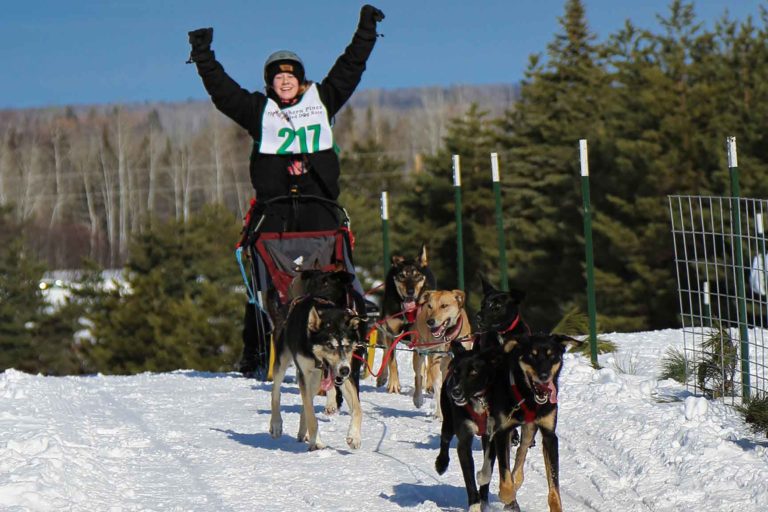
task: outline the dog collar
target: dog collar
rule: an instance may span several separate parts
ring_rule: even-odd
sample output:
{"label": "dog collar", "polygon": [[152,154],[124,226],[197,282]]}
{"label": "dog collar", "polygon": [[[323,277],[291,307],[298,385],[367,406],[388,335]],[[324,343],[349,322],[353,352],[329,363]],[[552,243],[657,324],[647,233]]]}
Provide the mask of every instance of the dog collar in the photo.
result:
{"label": "dog collar", "polygon": [[521,318],[519,312],[516,317],[507,328],[502,331],[498,331],[499,334],[505,334],[511,331],[517,326],[520,321]]}

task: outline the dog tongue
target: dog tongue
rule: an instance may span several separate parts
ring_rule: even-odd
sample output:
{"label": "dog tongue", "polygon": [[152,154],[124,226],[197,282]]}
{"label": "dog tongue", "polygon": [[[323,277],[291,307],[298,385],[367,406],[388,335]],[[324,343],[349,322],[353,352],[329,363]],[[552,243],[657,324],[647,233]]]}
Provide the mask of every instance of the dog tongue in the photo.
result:
{"label": "dog tongue", "polygon": [[333,372],[329,369],[324,370],[324,376],[321,382],[321,389],[327,392],[333,385]]}
{"label": "dog tongue", "polygon": [[544,386],[544,388],[548,388],[549,392],[549,402],[554,404],[558,402],[557,395],[557,390],[555,386],[554,387],[554,383],[551,382]]}
{"label": "dog tongue", "polygon": [[405,317],[407,322],[412,323],[414,322],[416,317],[417,307],[416,302],[412,300],[407,301],[403,302],[403,310],[405,313]]}

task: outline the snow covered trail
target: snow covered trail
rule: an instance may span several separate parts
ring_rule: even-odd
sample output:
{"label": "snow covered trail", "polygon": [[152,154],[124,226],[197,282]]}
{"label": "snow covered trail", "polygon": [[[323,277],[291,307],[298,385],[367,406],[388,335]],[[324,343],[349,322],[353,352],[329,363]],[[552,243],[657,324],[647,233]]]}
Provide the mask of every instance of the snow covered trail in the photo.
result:
{"label": "snow covered trail", "polygon": [[[457,457],[451,449],[451,465],[444,476],[437,475],[433,467],[439,444],[440,423],[431,417],[435,402],[429,398],[423,409],[415,409],[409,394],[413,380],[409,352],[398,355],[405,391],[393,396],[365,381],[362,387],[363,447],[352,451],[344,441],[350,417],[346,408],[331,418],[322,413],[322,399],[316,401],[321,435],[328,448],[310,453],[295,439],[301,401],[293,378],[283,386],[284,436],[274,441],[268,433],[271,384],[244,379],[235,374],[212,374],[189,371],[131,376],[41,377],[10,370],[0,374],[0,511],[360,511],[465,511],[466,497]],[[688,395],[678,383],[656,380],[660,358],[668,346],[681,344],[678,330],[605,335],[620,346],[617,355],[601,356],[602,370],[595,371],[582,356],[567,355],[561,378],[559,427],[562,498],[567,511],[692,512],[701,510],[751,512],[768,510],[768,444],[764,437],[754,436],[729,407]],[[530,451],[519,501],[525,512],[546,510],[546,478],[539,446]],[[498,478],[493,474],[491,511],[503,509],[496,496]],[[476,464],[482,458],[477,441],[475,455]]]}

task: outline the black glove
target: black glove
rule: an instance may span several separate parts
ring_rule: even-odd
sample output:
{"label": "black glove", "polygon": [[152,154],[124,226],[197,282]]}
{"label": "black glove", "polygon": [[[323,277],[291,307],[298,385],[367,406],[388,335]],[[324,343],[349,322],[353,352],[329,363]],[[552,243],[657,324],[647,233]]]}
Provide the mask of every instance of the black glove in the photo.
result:
{"label": "black glove", "polygon": [[211,58],[213,54],[210,50],[210,46],[213,38],[213,28],[207,27],[209,28],[202,28],[188,32],[189,42],[192,47],[188,63],[196,62],[200,62]]}
{"label": "black glove", "polygon": [[213,38],[213,28],[209,27],[210,28],[202,28],[188,32],[189,38],[189,42],[192,47],[193,52],[206,51],[210,50],[210,46]]}
{"label": "black glove", "polygon": [[359,24],[358,25],[358,29],[367,32],[371,32],[375,33],[376,29],[376,24],[384,19],[385,17],[384,13],[379,9],[371,5],[367,4],[361,8]]}

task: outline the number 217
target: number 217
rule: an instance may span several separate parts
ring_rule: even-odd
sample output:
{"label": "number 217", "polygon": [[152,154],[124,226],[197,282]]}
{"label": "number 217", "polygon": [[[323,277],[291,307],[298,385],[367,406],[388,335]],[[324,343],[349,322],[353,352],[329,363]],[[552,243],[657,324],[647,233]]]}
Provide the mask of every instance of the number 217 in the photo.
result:
{"label": "number 217", "polygon": [[307,131],[311,131],[312,141],[312,152],[319,151],[320,136],[321,124],[315,124],[295,130],[286,127],[279,130],[278,136],[285,139],[283,143],[278,150],[276,154],[291,154],[294,152],[288,149],[293,145],[295,138],[299,139],[299,153],[305,153],[309,152],[308,146]]}

